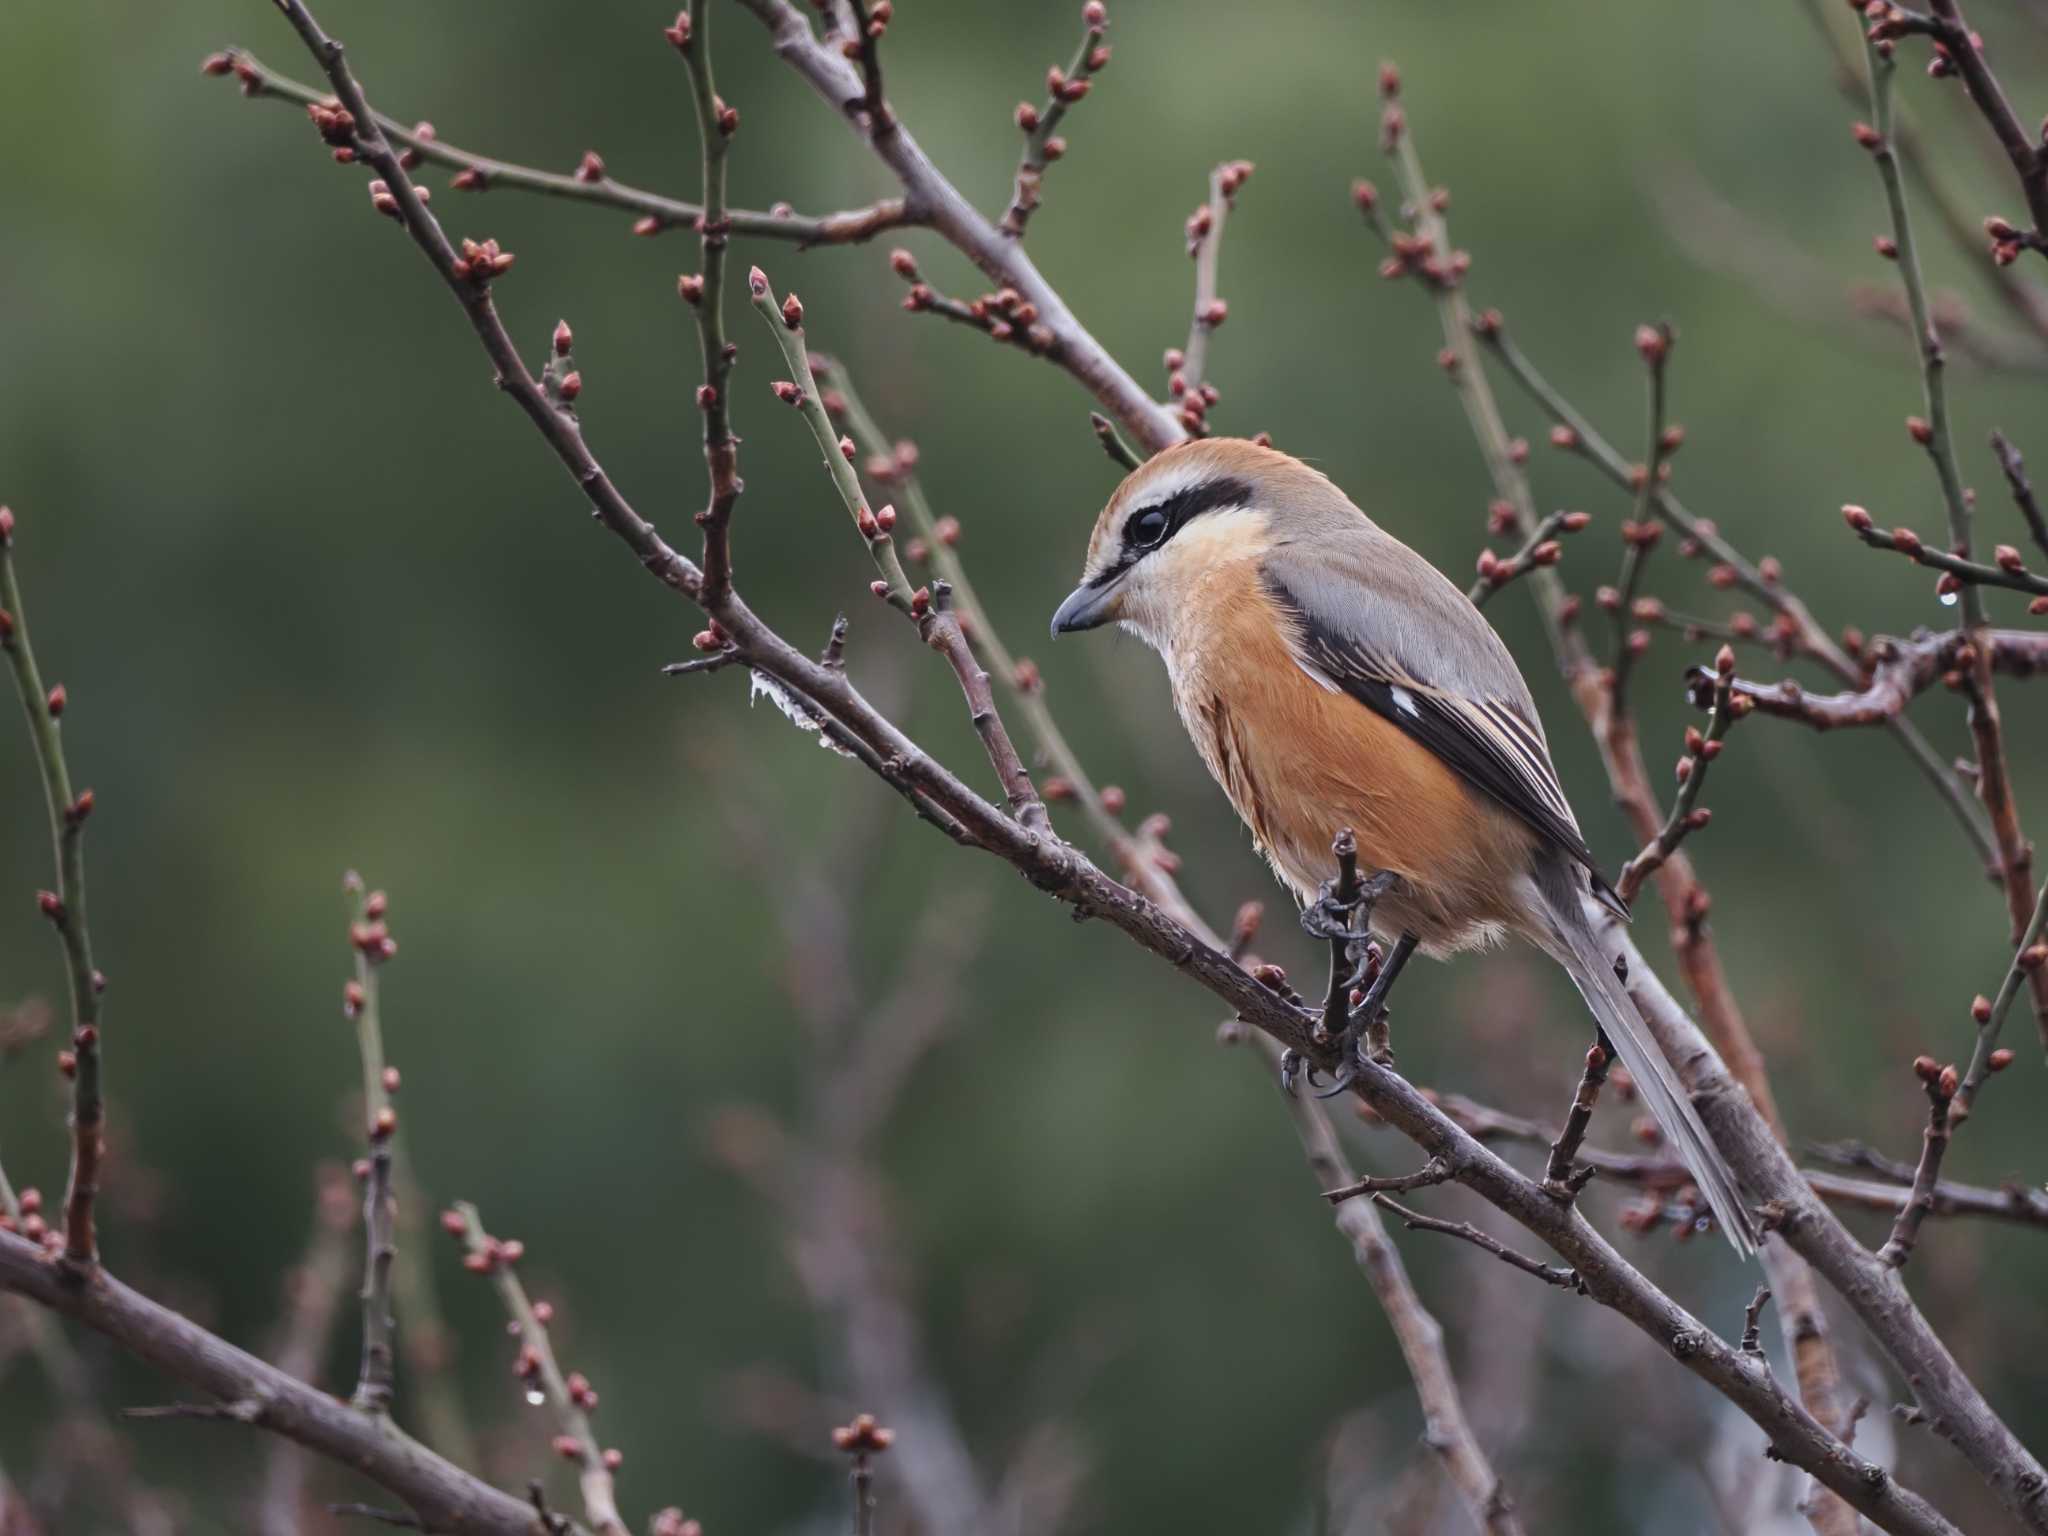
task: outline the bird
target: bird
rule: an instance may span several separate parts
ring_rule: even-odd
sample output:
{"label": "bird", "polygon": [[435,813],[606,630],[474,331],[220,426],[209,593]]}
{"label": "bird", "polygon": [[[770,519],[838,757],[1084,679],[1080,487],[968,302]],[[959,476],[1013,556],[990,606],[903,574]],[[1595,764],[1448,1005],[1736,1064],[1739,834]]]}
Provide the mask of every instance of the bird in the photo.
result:
{"label": "bird", "polygon": [[1627,993],[1623,968],[1600,934],[1629,909],[1601,873],[1559,781],[1532,695],[1509,649],[1474,603],[1423,556],[1377,524],[1326,476],[1294,456],[1253,441],[1205,436],[1162,450],[1130,472],[1101,511],[1089,540],[1081,582],[1052,616],[1054,637],[1118,623],[1163,658],[1179,720],[1276,875],[1303,906],[1303,927],[1324,938],[1345,934],[1350,917],[1336,897],[1336,838],[1348,830],[1370,879],[1365,925],[1390,947],[1342,1042],[1347,1069],[1359,1048],[1358,1035],[1413,952],[1438,959],[1520,937],[1565,969],[1597,1022],[1601,1044],[1628,1068],[1642,1098],[1739,1254],[1753,1253],[1758,1237],[1735,1177]]}

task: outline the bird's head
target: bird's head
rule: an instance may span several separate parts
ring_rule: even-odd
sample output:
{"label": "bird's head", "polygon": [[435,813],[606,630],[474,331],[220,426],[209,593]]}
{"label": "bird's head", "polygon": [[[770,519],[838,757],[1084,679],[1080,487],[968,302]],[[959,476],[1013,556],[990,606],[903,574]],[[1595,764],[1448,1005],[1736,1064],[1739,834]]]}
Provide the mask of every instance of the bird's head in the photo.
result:
{"label": "bird's head", "polygon": [[1326,478],[1291,456],[1247,440],[1212,438],[1182,444],[1161,452],[1129,474],[1098,517],[1088,547],[1081,583],[1059,606],[1050,624],[1053,636],[1120,622],[1159,649],[1167,650],[1175,624],[1198,606],[1206,584],[1233,565],[1256,561],[1278,539],[1311,532],[1317,518],[1361,516]]}

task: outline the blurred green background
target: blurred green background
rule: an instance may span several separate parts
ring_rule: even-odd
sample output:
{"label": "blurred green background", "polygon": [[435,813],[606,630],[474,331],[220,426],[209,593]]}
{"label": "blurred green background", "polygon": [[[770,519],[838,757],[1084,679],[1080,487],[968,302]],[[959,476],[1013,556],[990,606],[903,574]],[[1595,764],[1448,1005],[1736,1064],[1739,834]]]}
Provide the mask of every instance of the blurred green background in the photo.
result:
{"label": "blurred green background", "polygon": [[[355,1155],[342,871],[389,889],[401,953],[383,975],[406,1144],[430,1201],[473,1198],[562,1312],[561,1352],[597,1383],[629,1511],[678,1503],[718,1534],[842,1519],[825,1429],[853,1407],[902,1424],[931,1405],[850,1397],[839,1316],[805,1288],[818,1220],[872,1237],[984,1492],[1014,1490],[1019,1530],[1375,1530],[1434,1483],[1401,1362],[1253,1058],[1212,1047],[1217,1009],[1195,988],[917,825],[886,790],[794,734],[733,675],[668,682],[697,618],[632,567],[508,405],[447,294],[296,113],[195,71],[227,42],[305,78],[296,40],[260,0],[0,10],[0,465],[45,674],[68,685],[73,772],[98,795],[89,853],[117,1150],[105,1247],[120,1273],[259,1349],[312,1224],[314,1164]],[[1188,322],[1182,222],[1220,158],[1257,161],[1224,246],[1219,428],[1271,431],[1450,571],[1470,570],[1489,494],[1419,288],[1382,283],[1346,189],[1374,175],[1376,63],[1400,60],[1412,126],[1485,302],[1627,452],[1640,451],[1639,321],[1672,320],[1678,485],[1752,555],[1773,554],[1825,622],[1893,632],[1946,621],[1922,572],[1855,547],[1835,507],[1938,528],[1934,481],[1898,423],[1920,400],[1904,334],[1858,307],[1883,206],[1814,27],[1798,8],[1119,0],[1111,66],[1072,124],[1028,243],[1085,323],[1149,385]],[[2004,968],[2001,906],[1936,801],[1886,741],[1759,722],[1737,734],[1706,793],[1717,819],[1696,843],[1721,945],[1797,1138],[1861,1136],[1910,1157],[1923,1111],[1905,1060],[1967,1050],[1966,1001]],[[1040,642],[1113,477],[1064,374],[900,308],[882,244],[811,252],[742,241],[905,436],[1011,644],[1041,660],[1055,707],[1098,778],[1171,815],[1190,890],[1218,920],[1253,896],[1273,903],[1264,951],[1308,975],[1319,965],[1174,723],[1155,661],[1131,641]],[[1714,1488],[1762,1482],[1782,1522],[1797,1487],[1768,1484],[1759,1435],[1610,1314],[1523,1281],[1469,1249],[1416,1235],[1401,1246],[1441,1317],[1482,1435],[1534,1528],[1592,1533],[1795,1528],[1717,1512]],[[593,146],[621,179],[694,196],[696,144],[685,82],[648,6],[328,3],[375,103],[465,146],[566,171]],[[673,289],[695,242],[629,238],[627,216],[494,192],[470,201],[427,174],[451,234],[494,235],[520,256],[499,303],[535,357],[558,315],[574,322],[590,439],[639,508],[684,546],[702,491],[693,328]],[[855,673],[977,784],[988,780],[949,680],[865,595],[869,571],[740,304],[741,585],[758,608],[805,641],[850,610]],[[885,49],[893,101],[963,192],[999,212],[1017,152],[1009,107],[1073,50],[1078,5],[901,2]],[[1544,966],[1512,953],[1410,973],[1397,1040],[1415,1078],[1547,1117],[1567,1101],[1585,1024]],[[2048,1442],[2040,1234],[1948,1224],[1914,1262],[1912,1287],[2024,1438]],[[733,6],[716,8],[720,88],[741,110],[733,199],[824,211],[889,193],[883,173]],[[2048,464],[2040,340],[2013,331],[1972,253],[1927,231],[1932,278],[1970,318],[1952,387],[1987,541],[2018,535],[1983,439],[1998,424]],[[793,1204],[763,1193],[862,1019],[898,1034],[945,1022],[873,1140],[874,1189],[795,1163]],[[496,1302],[434,1231],[420,1233],[455,1340],[453,1383],[501,1483],[549,1469],[547,1416],[518,1402]],[[186,1531],[242,1531],[268,1447],[236,1430],[178,1423],[125,1426],[126,1454]],[[62,997],[58,954],[30,897],[50,868],[32,756],[19,737],[0,766],[0,1000]],[[1524,660],[1592,843],[1612,868],[1632,850],[1521,593],[1491,609]],[[2003,1528],[1950,1453],[1884,1412],[1902,1393],[1844,1323],[1845,1366],[1874,1406],[1860,1437],[1973,1531]],[[1948,1171],[1981,1182],[2042,1175],[2039,1054],[2016,1014],[2021,1066],[1991,1091]],[[17,1184],[62,1186],[62,1104],[48,1036],[0,1067],[0,1145]],[[0,1465],[25,1489],[68,1476],[54,1398],[0,1310]],[[1956,90],[1904,69],[1900,89],[1971,216],[2016,200]],[[1597,514],[1563,566],[1580,591],[1613,578],[1623,498],[1539,445],[1537,496]],[[1724,1332],[1755,1282],[1716,1242],[1628,1250]],[[2048,91],[2048,30],[2037,7],[2007,2],[1974,13],[2023,104]],[[1649,757],[1676,757],[1689,646],[1660,633],[1640,676]],[[2048,818],[2041,700],[2006,686],[2023,808]],[[177,1390],[76,1336],[107,1405],[159,1401]],[[1691,612],[1731,606],[1666,549],[1650,586]],[[125,1529],[106,1480],[77,1494],[58,1530]],[[938,240],[904,240],[945,289],[982,286]],[[1944,755],[1968,750],[1958,709],[1938,695],[1918,712]],[[347,1299],[325,1384],[347,1390],[356,1333]],[[1405,1168],[1406,1147],[1354,1126],[1365,1164]],[[907,1520],[903,1451],[881,1474],[885,1512]],[[1638,935],[1661,964],[1663,913],[1646,897]],[[1608,1106],[1594,1136],[1625,1146],[1629,1111]],[[1448,1498],[1423,1530],[1468,1528]],[[322,1474],[315,1501],[367,1492]],[[1502,387],[1518,431],[1543,422]]]}

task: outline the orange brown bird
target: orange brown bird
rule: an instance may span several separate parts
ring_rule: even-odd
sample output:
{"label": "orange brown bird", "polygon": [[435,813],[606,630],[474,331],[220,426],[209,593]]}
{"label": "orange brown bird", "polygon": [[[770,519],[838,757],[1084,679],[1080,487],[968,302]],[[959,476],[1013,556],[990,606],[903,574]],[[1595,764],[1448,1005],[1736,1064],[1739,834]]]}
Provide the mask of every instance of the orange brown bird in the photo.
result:
{"label": "orange brown bird", "polygon": [[1211,438],[1175,446],[1128,475],[1096,521],[1081,582],[1052,619],[1054,635],[1120,622],[1164,658],[1177,710],[1199,753],[1278,876],[1302,902],[1304,927],[1320,937],[1344,937],[1351,914],[1333,904],[1334,838],[1350,828],[1370,880],[1368,927],[1389,945],[1378,980],[1352,1018],[1343,1046],[1347,1080],[1363,1028],[1413,951],[1437,958],[1518,935],[1563,966],[1737,1251],[1752,1253],[1757,1235],[1733,1175],[1631,1000],[1599,927],[1628,909],[1601,874],[1556,775],[1533,699],[1508,649],[1473,603],[1423,557],[1374,523],[1326,477],[1292,456],[1247,441]]}

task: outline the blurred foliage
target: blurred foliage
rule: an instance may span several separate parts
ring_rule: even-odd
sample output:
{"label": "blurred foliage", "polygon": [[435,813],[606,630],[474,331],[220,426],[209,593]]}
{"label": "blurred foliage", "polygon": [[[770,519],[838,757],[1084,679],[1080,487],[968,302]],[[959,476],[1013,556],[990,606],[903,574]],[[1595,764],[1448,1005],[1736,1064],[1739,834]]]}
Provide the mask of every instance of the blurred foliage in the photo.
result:
{"label": "blurred foliage", "polygon": [[[490,379],[455,307],[295,113],[194,73],[200,55],[232,40],[304,78],[290,34],[259,0],[85,4],[0,13],[0,497],[13,504],[44,670],[69,685],[73,772],[99,795],[88,848],[118,1139],[108,1257],[127,1277],[258,1346],[311,1220],[314,1161],[352,1155],[342,870],[389,888],[402,952],[386,975],[386,1021],[413,1163],[434,1198],[474,1198],[563,1310],[563,1356],[598,1382],[629,1508],[679,1501],[713,1532],[774,1529],[840,1506],[839,1473],[735,1424],[722,1384],[762,1364],[810,1381],[831,1352],[791,1275],[776,1215],[708,1155],[706,1127],[735,1102],[789,1111],[809,1070],[787,997],[793,959],[768,909],[835,824],[876,817],[888,833],[841,891],[876,995],[925,904],[974,884],[995,901],[952,1036],[921,1072],[884,1139],[915,1303],[945,1390],[991,1477],[1041,1420],[1068,1422],[1092,1459],[1076,1530],[1316,1529],[1334,1443],[1384,1492],[1413,1464],[1419,1420],[1387,1331],[1318,1201],[1260,1070],[1209,1047],[1214,1005],[1140,953],[928,835],[887,792],[750,705],[735,675],[667,683],[696,617],[624,561]],[[1868,252],[1882,203],[1813,30],[1795,8],[1121,0],[1110,69],[1077,112],[1029,244],[1084,321],[1146,381],[1187,326],[1181,222],[1219,158],[1258,162],[1223,251],[1222,429],[1273,432],[1449,570],[1471,568],[1488,493],[1419,290],[1381,283],[1346,187],[1372,174],[1376,61],[1400,59],[1417,141],[1475,263],[1470,290],[1623,446],[1641,430],[1636,323],[1671,318],[1682,491],[1753,554],[1773,553],[1824,620],[1892,631],[1945,621],[1923,572],[1856,549],[1834,514],[1844,499],[1933,530],[1936,486],[1899,424],[1919,398],[1905,337],[1853,311],[1849,288],[1892,280]],[[1906,1059],[1966,1050],[1966,1001],[2003,967],[2001,907],[1937,803],[1886,742],[1754,723],[1716,770],[1701,858],[1722,946],[1798,1137],[1864,1136],[1908,1155],[1920,1114]],[[900,309],[884,246],[812,252],[745,243],[906,435],[1011,641],[1040,656],[1056,706],[1096,774],[1173,817],[1192,892],[1216,915],[1255,895],[1275,905],[1265,949],[1313,975],[1318,964],[1179,734],[1152,659],[1132,643],[1036,641],[1113,477],[1062,374]],[[1535,1527],[1609,1533],[1708,1529],[1705,1472],[1724,1433],[1744,1477],[1761,1443],[1617,1319],[1420,1237],[1402,1244],[1451,1339],[1484,1435]],[[622,179],[692,195],[696,149],[685,84],[647,6],[330,3],[324,11],[379,106],[471,148],[567,170],[592,146]],[[452,233],[497,236],[520,256],[500,303],[536,353],[559,314],[574,321],[591,440],[639,507],[681,542],[701,496],[693,337],[672,285],[697,259],[687,236],[629,239],[626,217],[501,194],[437,196]],[[865,597],[869,574],[738,305],[742,588],[799,639],[852,611],[855,675],[901,691],[926,742],[985,779],[951,685]],[[1077,6],[903,3],[886,45],[891,97],[946,171],[986,209],[1000,209],[1016,153],[1008,106],[1072,49]],[[1516,954],[1410,973],[1397,1032],[1405,1070],[1534,1114],[1563,1107],[1583,1044],[1584,1020],[1538,965]],[[2040,1234],[1956,1225],[1922,1246],[1912,1286],[2024,1438],[2048,1433]],[[731,6],[717,8],[721,88],[742,110],[734,199],[825,210],[887,193],[882,172]],[[30,754],[0,751],[0,997],[54,995],[62,972],[32,900],[49,860]],[[542,1417],[516,1405],[494,1303],[430,1234],[471,1413],[518,1429],[492,1466],[508,1482],[545,1463]],[[130,1431],[143,1475],[183,1491],[192,1531],[238,1530],[261,1447],[235,1431],[173,1422]],[[2048,465],[2042,375],[1956,366],[1960,440],[1988,530],[2014,531],[1983,436],[2002,424]],[[1492,610],[1527,665],[1593,843],[1611,867],[1632,850],[1520,593]],[[47,1041],[0,1069],[0,1141],[18,1183],[62,1184],[61,1101]],[[1982,1181],[2044,1173],[2031,1108],[2041,1066],[2019,1023],[2022,1066],[1991,1091],[1948,1171]],[[1954,85],[1901,81],[1966,209],[1996,211],[2014,195]],[[1630,1248],[1717,1327],[1735,1329],[1752,1280],[1716,1244]],[[1539,498],[1597,513],[1564,565],[1582,591],[1610,578],[1621,498],[1538,447]],[[1975,13],[2020,101],[2044,100],[2048,38],[2037,6],[1985,3]],[[1662,634],[1638,675],[1652,757],[1677,755],[1687,646]],[[0,1463],[22,1478],[48,1405],[32,1365],[12,1361],[0,1389]],[[1974,1530],[1993,1516],[1931,1436],[1900,1431],[1902,1469]],[[2042,699],[2007,685],[2023,808],[2048,818]],[[1935,280],[1998,331],[1979,256],[1928,238]],[[1698,570],[1661,551],[1649,583],[1678,607],[1721,611]],[[1897,1389],[1844,1328],[1873,1446]],[[174,1390],[80,1339],[115,1404]],[[924,234],[906,241],[944,287],[978,291],[960,259]],[[1958,709],[1934,696],[1919,711],[1944,754],[1967,750]],[[733,841],[736,797],[773,828],[765,861]],[[1406,1149],[1361,1131],[1366,1162],[1403,1167]],[[1672,222],[1707,187],[1731,212]],[[327,1384],[346,1386],[352,1324]]]}

